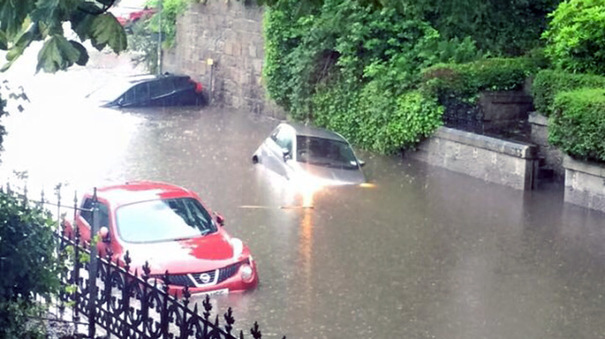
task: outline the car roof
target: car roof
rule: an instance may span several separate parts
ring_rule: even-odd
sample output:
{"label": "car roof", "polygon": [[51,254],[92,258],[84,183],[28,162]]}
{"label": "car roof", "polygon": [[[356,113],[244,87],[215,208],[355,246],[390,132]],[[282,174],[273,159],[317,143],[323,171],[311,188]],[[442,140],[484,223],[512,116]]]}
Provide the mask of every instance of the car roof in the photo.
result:
{"label": "car roof", "polygon": [[282,125],[287,125],[292,127],[295,131],[296,135],[315,137],[334,140],[341,141],[346,141],[346,139],[339,134],[335,132],[331,131],[325,129],[294,122],[283,122]]}
{"label": "car roof", "polygon": [[125,78],[126,81],[132,84],[140,83],[153,80],[171,78],[190,78],[190,77],[186,75],[167,73],[165,73],[160,75],[148,74],[135,75],[131,76]]}
{"label": "car roof", "polygon": [[115,207],[138,202],[162,199],[190,197],[196,198],[196,194],[191,191],[175,185],[160,182],[146,181],[136,181],[123,184],[108,186],[97,189],[97,196],[102,199],[109,201]]}

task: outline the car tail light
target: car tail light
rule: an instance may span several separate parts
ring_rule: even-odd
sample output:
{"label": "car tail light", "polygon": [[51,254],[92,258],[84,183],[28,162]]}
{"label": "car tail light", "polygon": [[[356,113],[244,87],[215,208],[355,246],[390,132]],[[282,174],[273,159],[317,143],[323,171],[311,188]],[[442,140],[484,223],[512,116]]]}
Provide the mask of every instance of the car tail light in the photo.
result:
{"label": "car tail light", "polygon": [[195,80],[190,80],[190,82],[192,82],[195,86],[195,92],[199,94],[200,93],[203,91],[203,87],[201,83],[199,82],[193,81]]}

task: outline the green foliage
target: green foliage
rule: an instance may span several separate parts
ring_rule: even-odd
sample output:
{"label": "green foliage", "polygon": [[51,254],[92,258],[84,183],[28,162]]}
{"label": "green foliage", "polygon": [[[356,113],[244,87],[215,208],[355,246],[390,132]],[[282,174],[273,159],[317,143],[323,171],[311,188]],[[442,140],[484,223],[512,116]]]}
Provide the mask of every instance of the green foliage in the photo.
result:
{"label": "green foliage", "polygon": [[[269,0],[261,2],[269,7],[265,15],[264,27],[265,43],[265,63],[263,77],[269,96],[288,111],[294,119],[313,120],[317,124],[338,131],[360,146],[389,154],[402,147],[409,147],[438,126],[442,110],[435,102],[437,98],[456,96],[469,103],[474,103],[480,91],[519,89],[527,78],[543,66],[545,58],[539,49],[534,49],[530,56],[519,58],[486,58],[504,53],[519,54],[538,45],[546,14],[558,4],[558,0],[525,1],[517,0],[504,4],[499,1],[456,1],[412,0],[390,1],[361,0],[353,1],[321,0],[317,1]],[[396,119],[411,119],[401,113],[401,107],[406,107],[414,117],[427,117],[403,123]],[[415,105],[421,100],[427,111],[422,111]],[[415,91],[420,85],[422,96]]]}
{"label": "green foliage", "polygon": [[50,38],[40,51],[39,56],[40,61],[37,66],[37,71],[44,69],[50,72],[55,72],[58,70],[68,68],[80,59],[80,51],[69,41],[62,35],[57,35]]}
{"label": "green foliage", "polygon": [[149,21],[149,29],[155,33],[160,33],[160,19],[161,21],[161,33],[164,37],[163,47],[168,49],[174,46],[177,28],[176,29],[177,17],[183,14],[188,7],[189,4],[196,0],[147,0],[147,6],[155,8],[160,8],[160,2],[161,4],[161,12],[152,16]]}
{"label": "green foliage", "polygon": [[439,62],[446,63],[463,63],[475,61],[483,58],[483,52],[478,49],[475,42],[471,37],[467,36],[462,39],[455,37],[451,39],[439,41],[436,49],[437,59]]}
{"label": "green foliage", "polygon": [[55,242],[53,234],[54,223],[49,213],[38,208],[31,207],[11,194],[0,192],[0,270],[2,274],[0,281],[0,337],[12,337],[16,333],[24,333],[26,316],[32,312],[36,305],[34,298],[34,294],[48,297],[59,292],[59,271],[60,267],[58,259],[54,256]]}
{"label": "green foliage", "polygon": [[[394,148],[386,141],[369,141],[370,135],[357,135],[367,128],[359,123],[370,123],[379,116],[369,116],[376,111],[376,107],[365,107],[357,104],[361,98],[369,97],[375,101],[386,92],[394,94],[390,99],[376,104],[386,111],[395,111],[397,103],[393,98],[411,88],[419,80],[419,69],[432,63],[437,57],[434,51],[439,42],[439,34],[427,24],[412,17],[399,14],[396,10],[387,8],[377,9],[371,6],[362,6],[358,2],[324,1],[319,11],[301,9],[299,1],[283,1],[266,12],[264,25],[265,39],[265,64],[263,76],[270,97],[287,109],[294,119],[319,119],[316,123],[326,125],[367,147],[385,152],[392,152]],[[365,113],[369,119],[346,118],[345,115],[360,115]],[[467,50],[473,50],[471,42],[463,46]],[[350,107],[349,111],[343,112],[341,107]],[[453,57],[455,51],[447,56]]]}
{"label": "green foliage", "polygon": [[[515,56],[522,55],[526,51],[538,46],[540,36],[547,24],[547,14],[555,9],[560,0],[512,0],[508,1],[496,0],[426,0],[416,1],[408,0],[410,6],[417,7],[422,16],[434,26],[445,39],[470,37],[476,42],[479,49],[488,52],[493,55],[506,56]],[[399,1],[389,1],[389,3],[398,3]]]}
{"label": "green foliage", "polygon": [[0,1],[0,49],[7,51],[6,58],[8,62],[1,69],[7,70],[23,53],[30,44],[35,41],[44,41],[44,46],[38,56],[38,64],[37,69],[47,72],[53,72],[71,67],[74,63],[83,64],[88,61],[88,54],[80,41],[65,39],[63,24],[69,22],[81,41],[90,40],[93,46],[100,50],[108,46],[115,52],[119,53],[126,48],[126,37],[123,29],[114,16],[107,11],[111,6],[110,2],[104,0],[90,1],[71,0],[51,1],[23,0],[19,1]]}
{"label": "green foliage", "polygon": [[397,96],[383,87],[379,81],[372,81],[360,91],[356,92],[347,89],[345,84],[340,87],[322,87],[313,98],[315,124],[340,132],[352,142],[366,149],[386,154],[391,154],[406,148],[412,147],[423,138],[432,134],[435,129],[441,125],[441,117],[443,110],[435,101],[427,98],[417,91],[405,92]]}
{"label": "green foliage", "polygon": [[[547,14],[553,11],[561,0],[512,0],[508,1],[492,0],[401,0],[394,1],[383,0],[354,0],[361,7],[367,7],[375,10],[388,9],[428,23],[437,30],[442,38],[446,41],[470,39],[475,42],[478,49],[493,55],[508,55],[517,56],[539,45],[539,39],[547,23]],[[318,11],[330,0],[300,0],[298,8],[303,8],[309,11]],[[260,4],[265,5],[273,9],[283,9],[289,6],[290,0],[256,0]],[[451,62],[446,59],[442,62]]]}
{"label": "green foliage", "polygon": [[157,73],[158,69],[158,39],[152,32],[147,22],[143,20],[139,20],[130,26],[131,34],[128,35],[128,45],[130,50],[133,51],[132,56],[132,60],[136,65],[143,63],[149,72],[153,74]]}
{"label": "green foliage", "polygon": [[589,89],[584,88],[566,92],[561,92],[556,95],[553,106],[553,113],[549,127],[549,142],[571,156],[581,160],[590,161],[605,162],[605,119],[605,88]]}
{"label": "green foliage", "polygon": [[465,102],[474,104],[481,91],[497,91],[516,90],[522,88],[528,76],[535,74],[541,65],[536,59],[527,57],[520,57],[516,58],[496,58],[481,60],[469,63],[459,64],[439,64],[422,70],[423,80],[421,88],[427,95],[437,97],[441,100],[454,97]]}
{"label": "green foliage", "polygon": [[574,73],[585,73],[605,75],[605,29],[605,0],[569,0],[561,3],[555,11],[550,15],[552,19],[548,28],[543,35],[547,42],[546,53],[556,67]]}
{"label": "green foliage", "polygon": [[111,13],[105,13],[95,17],[92,22],[90,31],[93,46],[99,50],[101,50],[108,46],[115,51],[121,51],[126,49],[127,45],[127,39],[124,30],[120,25],[116,18]]}
{"label": "green foliage", "polygon": [[581,88],[605,88],[605,77],[595,75],[577,74],[573,74],[561,71],[549,70],[541,70],[535,77],[532,86],[532,93],[534,101],[534,105],[539,112],[546,116],[550,116],[553,111],[553,104],[555,96],[560,92]]}

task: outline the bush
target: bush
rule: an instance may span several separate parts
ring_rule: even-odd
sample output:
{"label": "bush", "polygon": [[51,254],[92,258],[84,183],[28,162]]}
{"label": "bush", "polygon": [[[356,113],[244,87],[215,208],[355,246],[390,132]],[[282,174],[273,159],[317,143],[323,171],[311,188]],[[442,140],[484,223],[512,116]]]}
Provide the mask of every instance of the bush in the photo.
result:
{"label": "bush", "polygon": [[158,73],[158,44],[157,37],[152,33],[146,20],[139,20],[131,25],[131,34],[128,35],[128,49],[133,52],[132,55],[131,60],[135,65],[144,64],[149,73],[154,74]]}
{"label": "bush", "polygon": [[391,154],[406,148],[414,147],[422,138],[430,136],[436,128],[442,124],[441,117],[443,110],[435,101],[427,98],[417,91],[410,91],[397,96],[381,87],[378,82],[371,82],[360,91],[352,93],[348,92],[348,96],[340,95],[346,88],[325,88],[317,93],[313,99],[315,124],[338,131],[354,143],[365,149],[379,152],[385,154]]}
{"label": "bush", "polygon": [[550,116],[553,110],[552,105],[555,97],[559,92],[568,91],[580,88],[605,88],[605,77],[593,75],[577,74],[573,74],[561,71],[549,70],[542,70],[534,78],[532,86],[532,92],[535,109],[545,116]]}
{"label": "bush", "polygon": [[556,95],[553,106],[553,113],[549,130],[549,142],[571,156],[581,160],[605,162],[605,88],[595,89],[582,88],[574,91],[562,92]]}
{"label": "bush", "polygon": [[[299,0],[280,1],[280,6],[267,10],[264,19],[265,51],[265,65],[263,69],[263,77],[269,96],[288,111],[296,120],[309,118],[313,98],[319,86],[329,83],[333,86],[340,86],[339,82],[345,82],[357,91],[379,76],[402,92],[417,82],[420,69],[434,63],[436,56],[435,49],[439,41],[439,35],[430,25],[410,15],[403,15],[392,9],[385,8],[379,9],[358,2],[326,1],[312,13],[298,10]],[[465,41],[463,50],[448,47],[445,58],[466,58],[476,52],[471,41]],[[389,76],[382,76],[387,71]],[[343,96],[349,93],[340,92]]]}
{"label": "bush", "polygon": [[547,40],[545,52],[556,68],[575,73],[585,73],[605,75],[605,38],[605,0],[568,0],[560,3],[556,10],[550,15],[552,19],[547,30],[543,33],[542,37]]}
{"label": "bush", "polygon": [[25,204],[11,194],[0,192],[0,271],[2,275],[0,282],[0,337],[4,338],[17,337],[24,337],[27,318],[36,308],[35,295],[50,297],[59,291],[59,263],[54,255],[55,241],[53,234],[53,221],[49,213],[37,208],[33,208]]}
{"label": "bush", "polygon": [[163,46],[165,49],[169,49],[173,47],[176,41],[176,29],[177,17],[181,16],[186,10],[192,1],[188,0],[147,0],[146,5],[151,8],[159,8],[161,3],[161,15],[153,15],[149,20],[149,24],[151,31],[158,33],[160,30],[160,17],[161,19],[161,31],[164,37]]}
{"label": "bush", "polygon": [[423,81],[421,85],[422,90],[428,95],[437,97],[441,100],[454,97],[465,102],[474,104],[481,91],[493,91],[516,90],[521,89],[529,76],[536,73],[541,66],[540,60],[527,57],[517,58],[495,58],[460,64],[439,64],[422,70]]}

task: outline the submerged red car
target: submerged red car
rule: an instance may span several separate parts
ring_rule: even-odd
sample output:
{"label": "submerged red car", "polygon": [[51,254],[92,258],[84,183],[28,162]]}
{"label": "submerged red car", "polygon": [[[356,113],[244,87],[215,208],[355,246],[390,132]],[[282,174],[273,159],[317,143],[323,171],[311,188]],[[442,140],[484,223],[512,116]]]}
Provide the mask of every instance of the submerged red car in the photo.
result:
{"label": "submerged red car", "polygon": [[[161,281],[165,271],[169,272],[169,293],[180,295],[186,285],[191,293],[205,292],[211,294],[222,294],[248,290],[257,286],[258,280],[257,268],[248,248],[240,239],[230,236],[223,226],[224,220],[220,215],[211,213],[196,193],[184,188],[164,183],[154,182],[135,182],[101,188],[97,190],[100,232],[102,239],[98,244],[100,254],[105,253],[107,248],[111,249],[114,261],[122,261],[127,250],[132,259],[131,268],[140,268],[145,262],[149,263],[152,277]],[[90,241],[92,219],[93,193],[86,193],[82,201],[81,210],[77,212],[75,222],[79,228],[84,241]],[[73,227],[69,224],[67,230]]]}

